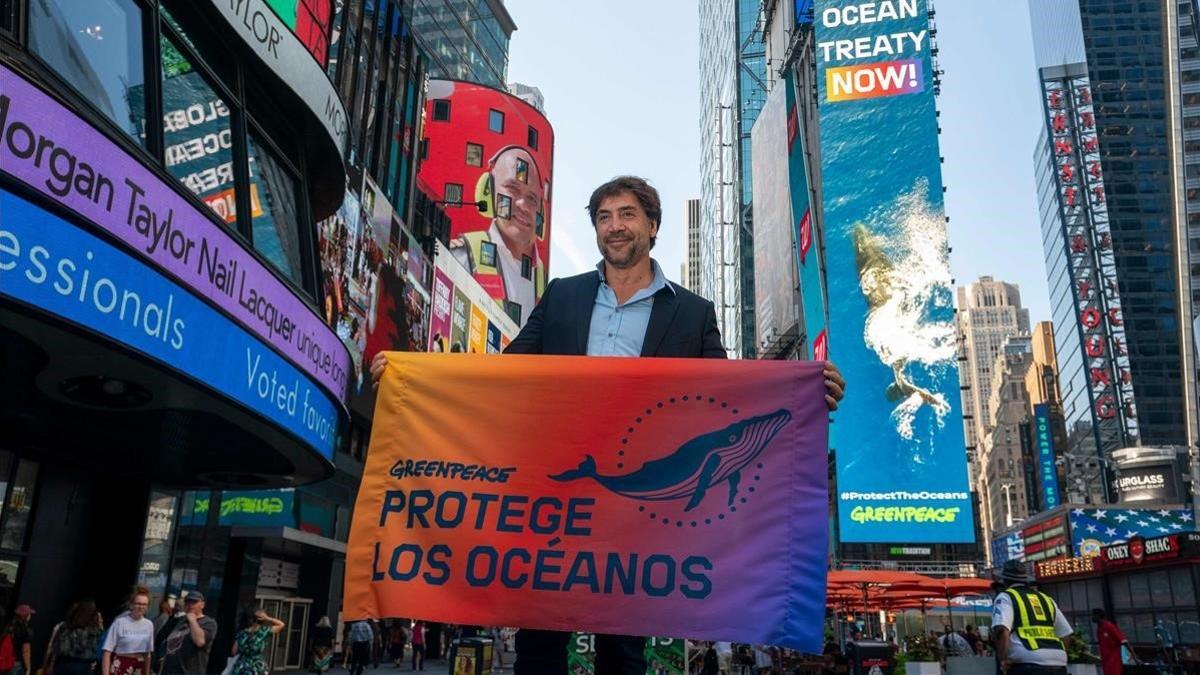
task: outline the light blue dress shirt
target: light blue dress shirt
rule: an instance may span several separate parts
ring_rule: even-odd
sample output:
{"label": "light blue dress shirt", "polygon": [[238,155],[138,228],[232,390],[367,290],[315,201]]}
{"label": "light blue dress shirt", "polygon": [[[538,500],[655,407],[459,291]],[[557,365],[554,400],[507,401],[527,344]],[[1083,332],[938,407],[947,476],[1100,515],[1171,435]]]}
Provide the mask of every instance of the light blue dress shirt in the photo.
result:
{"label": "light blue dress shirt", "polygon": [[650,285],[634,293],[626,302],[618,304],[615,292],[605,281],[603,260],[596,266],[600,280],[591,318],[587,347],[587,356],[640,356],[653,307],[654,295],[665,287],[675,294],[675,289],[669,284],[657,262],[652,260],[653,278]]}

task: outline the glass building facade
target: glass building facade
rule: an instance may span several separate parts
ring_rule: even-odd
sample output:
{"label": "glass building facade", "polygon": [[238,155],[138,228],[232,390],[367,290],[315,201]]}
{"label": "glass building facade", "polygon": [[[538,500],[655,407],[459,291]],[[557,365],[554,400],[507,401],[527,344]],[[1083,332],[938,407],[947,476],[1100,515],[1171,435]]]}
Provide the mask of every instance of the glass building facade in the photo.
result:
{"label": "glass building facade", "polygon": [[768,96],[765,47],[760,24],[760,3],[756,0],[704,0],[700,5],[701,27],[701,72],[702,208],[701,244],[705,261],[700,294],[716,302],[723,341],[731,356],[751,358],[756,354],[751,163],[751,130]]}
{"label": "glass building facade", "polygon": [[428,59],[429,76],[438,79],[460,79],[486,85],[502,90],[506,88],[509,40],[516,27],[501,0],[414,0],[411,7],[413,31]]}
{"label": "glass building facade", "polygon": [[[1104,432],[1106,406],[1093,394],[1099,384],[1091,371],[1089,344],[1077,313],[1081,279],[1070,263],[1077,242],[1067,236],[1059,216],[1062,193],[1055,187],[1062,172],[1053,159],[1058,148],[1044,130],[1035,155],[1047,273],[1050,284],[1070,462],[1084,462],[1082,482],[1072,481],[1069,465],[1067,495],[1093,501],[1103,495],[1109,452],[1122,444],[1181,445],[1190,442],[1189,417],[1195,404],[1191,394],[1191,345],[1184,325],[1192,320],[1187,277],[1189,270],[1180,263],[1188,242],[1179,234],[1182,227],[1177,163],[1184,154],[1175,122],[1179,114],[1173,102],[1176,90],[1188,101],[1187,77],[1200,81],[1200,72],[1176,79],[1176,64],[1198,66],[1191,3],[1128,2],[1123,0],[1034,0],[1030,5],[1038,68],[1053,68],[1079,61],[1091,88],[1098,163],[1103,165],[1100,194],[1086,193],[1090,204],[1099,199],[1106,213],[1108,238],[1097,241],[1111,255],[1113,288],[1104,295],[1119,296],[1122,338],[1108,341],[1112,356],[1128,363],[1116,372],[1129,386],[1135,407],[1121,410],[1133,432],[1122,436]],[[1182,106],[1185,128],[1189,105]],[[1179,62],[1170,54],[1178,44]]]}

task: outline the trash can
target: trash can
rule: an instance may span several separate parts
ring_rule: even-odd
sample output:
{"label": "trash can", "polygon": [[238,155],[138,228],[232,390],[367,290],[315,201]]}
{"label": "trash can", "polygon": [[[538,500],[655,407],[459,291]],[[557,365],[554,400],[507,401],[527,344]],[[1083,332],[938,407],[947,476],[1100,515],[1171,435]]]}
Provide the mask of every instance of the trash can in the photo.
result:
{"label": "trash can", "polygon": [[846,647],[850,675],[894,675],[895,667],[895,660],[892,646],[887,642],[871,640],[848,641]]}
{"label": "trash can", "polygon": [[449,675],[491,675],[492,671],[493,651],[493,640],[489,638],[473,637],[459,639],[452,642],[449,661]]}

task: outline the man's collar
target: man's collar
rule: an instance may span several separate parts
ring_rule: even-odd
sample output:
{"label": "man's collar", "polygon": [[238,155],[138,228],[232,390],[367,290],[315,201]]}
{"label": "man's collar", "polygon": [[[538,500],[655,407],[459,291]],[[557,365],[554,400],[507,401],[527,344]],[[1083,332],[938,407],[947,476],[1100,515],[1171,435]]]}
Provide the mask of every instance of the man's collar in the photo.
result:
{"label": "man's collar", "polygon": [[[665,288],[669,289],[674,296],[677,293],[673,285],[666,278],[658,262],[651,257],[651,262],[653,275],[651,283],[646,288],[650,290],[652,295]],[[602,259],[596,266],[599,279],[602,283],[606,283],[605,274],[605,261]]]}

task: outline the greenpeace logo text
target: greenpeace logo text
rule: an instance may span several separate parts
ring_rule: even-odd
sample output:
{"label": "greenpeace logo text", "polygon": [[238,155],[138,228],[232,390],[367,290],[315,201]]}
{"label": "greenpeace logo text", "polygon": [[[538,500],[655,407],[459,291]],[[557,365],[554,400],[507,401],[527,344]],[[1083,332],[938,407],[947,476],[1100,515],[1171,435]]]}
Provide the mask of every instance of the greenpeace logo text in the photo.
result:
{"label": "greenpeace logo text", "polygon": [[506,483],[510,474],[516,472],[516,467],[490,467],[485,465],[431,460],[422,460],[402,459],[395,462],[388,474],[398,479],[409,477],[444,478],[495,483]]}
{"label": "greenpeace logo text", "polygon": [[965,492],[932,492],[928,491],[912,492],[907,491],[875,492],[861,492],[845,491],[840,493],[841,501],[863,500],[903,501],[922,500],[964,500],[969,499],[969,494]]}

